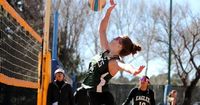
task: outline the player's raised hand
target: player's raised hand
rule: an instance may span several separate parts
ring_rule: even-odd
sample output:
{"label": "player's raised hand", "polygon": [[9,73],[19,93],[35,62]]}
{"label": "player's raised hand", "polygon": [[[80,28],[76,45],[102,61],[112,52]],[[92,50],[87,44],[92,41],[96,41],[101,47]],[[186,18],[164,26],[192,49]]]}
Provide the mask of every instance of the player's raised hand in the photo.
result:
{"label": "player's raised hand", "polygon": [[107,12],[110,13],[111,13],[111,12],[114,8],[116,5],[115,3],[114,5],[110,5],[112,6],[108,8]]}
{"label": "player's raised hand", "polygon": [[134,75],[136,75],[142,72],[142,71],[145,67],[143,64],[142,67],[141,65],[137,71],[135,71]]}
{"label": "player's raised hand", "polygon": [[113,5],[115,4],[114,0],[110,0],[110,4]]}

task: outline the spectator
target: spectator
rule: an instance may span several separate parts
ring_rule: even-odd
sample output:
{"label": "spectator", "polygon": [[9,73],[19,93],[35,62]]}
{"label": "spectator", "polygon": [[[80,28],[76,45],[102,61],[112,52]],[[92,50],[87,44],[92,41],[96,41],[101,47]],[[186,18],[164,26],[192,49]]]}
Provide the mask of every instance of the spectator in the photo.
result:
{"label": "spectator", "polygon": [[177,98],[177,91],[175,90],[173,90],[169,93],[168,98],[168,104],[171,105],[178,105],[176,104]]}
{"label": "spectator", "polygon": [[67,83],[64,81],[65,73],[63,69],[60,68],[56,70],[54,74],[55,76],[55,80],[49,84],[47,96],[47,105],[74,105],[74,101],[72,89],[71,85]]}

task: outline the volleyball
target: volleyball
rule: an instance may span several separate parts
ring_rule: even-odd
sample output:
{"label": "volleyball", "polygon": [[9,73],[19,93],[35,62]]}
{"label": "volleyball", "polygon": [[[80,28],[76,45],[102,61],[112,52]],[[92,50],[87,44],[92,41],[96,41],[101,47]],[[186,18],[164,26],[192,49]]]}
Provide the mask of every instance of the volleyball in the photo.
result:
{"label": "volleyball", "polygon": [[106,0],[88,0],[88,4],[91,10],[92,9],[94,11],[100,11],[104,8],[106,4]]}

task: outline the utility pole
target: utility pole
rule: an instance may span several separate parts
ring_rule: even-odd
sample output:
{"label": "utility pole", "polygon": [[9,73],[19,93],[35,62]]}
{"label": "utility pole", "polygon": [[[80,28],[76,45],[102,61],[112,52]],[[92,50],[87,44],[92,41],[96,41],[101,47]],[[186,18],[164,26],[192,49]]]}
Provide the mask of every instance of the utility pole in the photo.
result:
{"label": "utility pole", "polygon": [[168,58],[168,83],[165,87],[164,94],[164,105],[167,105],[167,97],[171,89],[171,76],[170,78],[171,72],[171,52],[172,48],[171,44],[172,30],[172,0],[170,0],[170,4],[169,15],[169,44],[168,55],[169,53]]}
{"label": "utility pole", "polygon": [[172,50],[171,44],[172,30],[172,0],[170,0],[170,13],[169,26],[169,54],[168,67],[168,85],[171,85],[171,77],[170,79],[171,71],[171,48]]}
{"label": "utility pole", "polygon": [[58,10],[60,5],[61,0],[54,0],[53,4],[54,8],[52,9],[54,9],[54,13],[53,16],[54,14],[54,19],[53,32],[53,36],[52,40],[53,38],[52,43],[52,65],[51,76],[51,80],[52,82],[54,78],[52,77],[54,77],[54,73],[57,68],[58,62],[57,64],[58,60],[58,56],[57,58],[58,54],[58,26],[59,28],[58,24],[58,20],[59,14]]}

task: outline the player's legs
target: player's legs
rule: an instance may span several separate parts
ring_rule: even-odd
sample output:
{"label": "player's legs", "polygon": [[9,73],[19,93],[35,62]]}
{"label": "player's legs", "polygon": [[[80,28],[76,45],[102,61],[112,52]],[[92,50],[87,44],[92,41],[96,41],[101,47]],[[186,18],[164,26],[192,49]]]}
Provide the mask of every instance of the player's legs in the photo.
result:
{"label": "player's legs", "polygon": [[103,92],[102,96],[103,100],[102,100],[105,105],[115,105],[114,99],[113,95],[109,92]]}
{"label": "player's legs", "polygon": [[101,97],[101,93],[91,91],[90,93],[89,91],[90,103],[92,105],[103,105],[101,103],[101,99],[104,97]]}
{"label": "player's legs", "polygon": [[89,98],[87,94],[87,90],[83,88],[79,89],[78,89],[75,94],[74,97],[75,95],[75,105],[90,105],[89,102]]}

